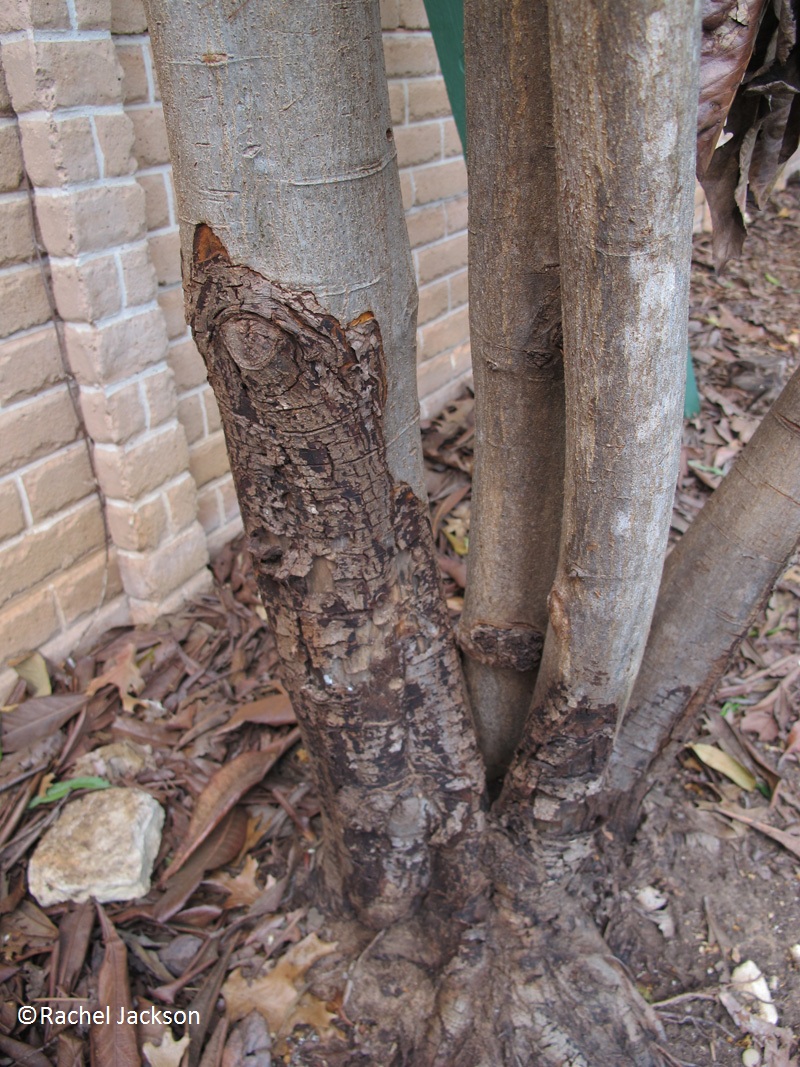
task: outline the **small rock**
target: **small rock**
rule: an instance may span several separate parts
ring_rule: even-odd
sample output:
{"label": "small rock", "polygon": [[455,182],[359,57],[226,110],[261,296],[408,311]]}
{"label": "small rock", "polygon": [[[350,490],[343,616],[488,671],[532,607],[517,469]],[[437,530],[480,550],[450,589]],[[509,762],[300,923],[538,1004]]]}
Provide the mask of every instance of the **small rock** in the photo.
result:
{"label": "small rock", "polygon": [[128,788],[111,788],[89,794],[68,803],[59,818],[43,837],[32,856],[27,873],[30,892],[43,907],[67,901],[83,902],[93,898],[99,902],[126,901],[143,896],[149,891],[152,869],[160,844],[164,813],[157,801],[143,790]]}
{"label": "small rock", "polygon": [[98,747],[76,760],[70,774],[71,777],[96,776],[104,777],[116,784],[125,779],[131,779],[146,768],[151,769],[155,767],[151,747],[137,744],[126,740]]}
{"label": "small rock", "polygon": [[790,946],[790,954],[793,960],[796,964],[800,965],[800,943],[797,943]]}
{"label": "small rock", "polygon": [[745,1049],[742,1053],[742,1061],[743,1067],[758,1067],[761,1062],[761,1056],[759,1051],[753,1047]]}

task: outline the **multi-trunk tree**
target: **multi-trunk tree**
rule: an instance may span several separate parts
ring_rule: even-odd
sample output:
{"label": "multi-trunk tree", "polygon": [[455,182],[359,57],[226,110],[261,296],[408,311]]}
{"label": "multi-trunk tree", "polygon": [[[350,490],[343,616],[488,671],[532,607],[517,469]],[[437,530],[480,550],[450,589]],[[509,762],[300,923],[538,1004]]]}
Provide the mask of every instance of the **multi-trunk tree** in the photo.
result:
{"label": "multi-trunk tree", "polygon": [[[297,1050],[297,1062],[450,1065],[659,1063],[658,1026],[581,908],[578,874],[599,825],[631,831],[654,758],[678,739],[797,540],[800,524],[800,382],[794,380],[662,572],[678,458],[684,375],[701,30],[697,9],[683,0],[557,0],[468,0],[465,13],[469,139],[471,332],[476,385],[477,458],[467,600],[457,637],[441,598],[423,484],[415,383],[416,302],[384,76],[378,0],[146,1],[178,190],[187,314],[218,400],[255,568],[322,801],[325,863],[316,899],[337,929],[342,986],[347,979],[350,1050]],[[788,21],[754,0],[749,4],[714,3],[704,22],[704,50],[728,76],[703,93],[718,126],[751,59],[787,63],[793,42]],[[775,167],[791,138],[791,101],[777,133],[762,79],[755,103],[739,103],[739,152],[714,186],[715,212],[741,227],[741,179],[767,135]]]}

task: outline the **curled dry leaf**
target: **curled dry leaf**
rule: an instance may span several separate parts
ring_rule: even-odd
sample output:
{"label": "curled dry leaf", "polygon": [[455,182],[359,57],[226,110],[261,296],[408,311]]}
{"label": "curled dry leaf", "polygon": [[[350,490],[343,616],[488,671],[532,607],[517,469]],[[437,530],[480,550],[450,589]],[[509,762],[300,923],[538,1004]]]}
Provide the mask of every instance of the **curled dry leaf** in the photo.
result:
{"label": "curled dry leaf", "polygon": [[102,927],[105,952],[98,974],[98,1003],[100,1007],[109,1009],[111,1022],[107,1025],[93,1025],[90,1034],[91,1059],[93,1067],[141,1067],[135,1027],[126,1023],[119,1024],[120,1012],[126,1014],[132,1007],[127,964],[127,951],[124,943],[101,906],[97,908]]}
{"label": "curled dry leaf", "polygon": [[262,1015],[273,1034],[287,1035],[298,1025],[311,1025],[322,1038],[335,1033],[330,1021],[335,1017],[320,1000],[304,990],[304,977],[314,963],[336,951],[337,943],[324,943],[313,932],[290,948],[267,974],[248,983],[238,968],[234,970],[222,989],[228,1017],[232,1021],[240,1020],[254,1010]]}
{"label": "curled dry leaf", "polygon": [[176,1042],[170,1030],[165,1030],[159,1046],[149,1041],[144,1043],[143,1052],[150,1067],[180,1067],[181,1061],[190,1041],[189,1037],[186,1033]]}
{"label": "curled dry leaf", "polygon": [[224,872],[217,873],[205,880],[228,894],[224,906],[226,910],[234,908],[251,906],[260,896],[263,890],[256,884],[256,877],[258,870],[258,861],[252,856],[248,856],[241,872],[234,877]]}
{"label": "curled dry leaf", "polygon": [[227,722],[216,731],[216,735],[222,735],[236,729],[246,723],[275,726],[292,725],[297,721],[288,694],[285,689],[263,698],[246,704],[238,708]]}
{"label": "curled dry leaf", "polygon": [[717,747],[706,744],[699,743],[688,746],[703,763],[727,777],[737,785],[748,791],[752,791],[756,785],[756,779],[743,765]]}
{"label": "curled dry leaf", "polygon": [[198,847],[246,792],[263,779],[264,775],[299,738],[299,730],[293,730],[285,737],[262,751],[243,753],[221,768],[211,779],[197,800],[187,833],[186,841],[163,876],[162,881],[172,878]]}
{"label": "curled dry leaf", "polygon": [[132,641],[123,645],[112,661],[111,665],[103,674],[92,680],[86,690],[86,695],[91,696],[107,685],[116,686],[125,711],[133,711],[137,702],[133,698],[143,690],[145,684],[135,660],[136,654],[136,644]]}

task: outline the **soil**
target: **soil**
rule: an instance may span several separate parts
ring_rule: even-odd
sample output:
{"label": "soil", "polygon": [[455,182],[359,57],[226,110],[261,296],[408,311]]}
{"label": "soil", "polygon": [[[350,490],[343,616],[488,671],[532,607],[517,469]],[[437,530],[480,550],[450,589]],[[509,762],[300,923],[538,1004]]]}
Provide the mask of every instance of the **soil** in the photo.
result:
{"label": "soil", "polygon": [[[290,1054],[294,1038],[349,1030],[348,989],[323,997],[309,970],[329,953],[324,917],[303,902],[295,887],[315,876],[319,842],[319,804],[308,781],[308,756],[296,742],[291,706],[275,678],[276,655],[243,545],[228,545],[215,562],[216,591],[152,627],[116,630],[57,666],[32,657],[2,720],[4,749],[0,772],[0,1064],[82,1064],[89,1048],[88,1028],[20,1025],[16,1008],[56,995],[91,1004],[101,995],[118,1007],[202,1008],[202,1022],[185,1041],[182,1027],[140,1021],[134,1045],[115,1061],[95,1041],[92,1063],[268,1067]],[[738,652],[697,728],[697,740],[738,760],[737,782],[707,764],[708,750],[687,748],[646,797],[643,823],[631,849],[606,834],[587,868],[591,910],[609,945],[663,1024],[662,1050],[676,1065],[796,1064],[800,1033],[800,565],[791,565]],[[718,277],[711,266],[709,237],[696,238],[690,339],[702,402],[701,413],[686,423],[682,467],[673,516],[673,538],[679,538],[734,460],[800,357],[800,186],[788,186],[753,224],[743,259]],[[38,841],[69,800],[51,786],[74,776],[81,756],[95,761],[90,772],[149,791],[168,811],[151,892],[142,900],[97,908],[63,904],[41,909],[27,892],[25,867]],[[431,508],[449,610],[460,614],[469,534],[472,399],[467,394],[424,430]],[[751,959],[768,981],[779,1025],[766,1024],[735,980],[734,968]],[[144,766],[120,768],[103,761],[97,749],[110,742],[144,746]],[[261,781],[235,771],[273,743],[275,764]],[[177,870],[173,860],[189,843],[196,859]],[[365,946],[358,960],[380,952],[378,937]]]}

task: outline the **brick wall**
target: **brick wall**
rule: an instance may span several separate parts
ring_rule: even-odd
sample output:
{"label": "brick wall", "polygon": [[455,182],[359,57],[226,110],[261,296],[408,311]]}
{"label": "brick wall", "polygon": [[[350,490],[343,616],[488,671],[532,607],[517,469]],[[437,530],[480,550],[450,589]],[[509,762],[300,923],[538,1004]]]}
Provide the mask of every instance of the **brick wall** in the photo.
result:
{"label": "brick wall", "polygon": [[[241,527],[216,405],[183,318],[177,224],[164,123],[141,0],[16,0],[0,8],[0,358],[0,698],[14,681],[4,663],[37,646],[57,660],[90,634],[123,622],[152,619],[208,585],[207,558]],[[467,306],[466,170],[421,0],[382,0],[385,52],[403,195],[420,292],[419,379],[423,415],[435,414],[469,374]]]}

